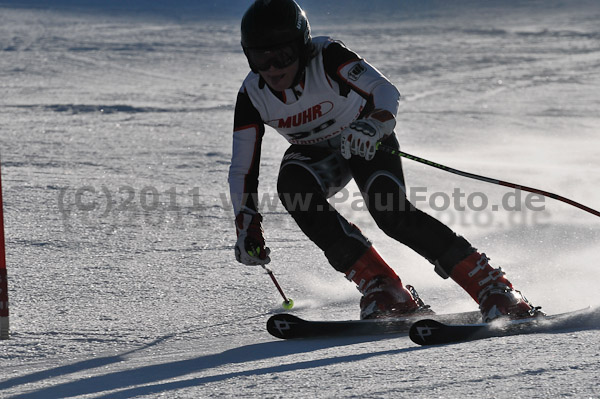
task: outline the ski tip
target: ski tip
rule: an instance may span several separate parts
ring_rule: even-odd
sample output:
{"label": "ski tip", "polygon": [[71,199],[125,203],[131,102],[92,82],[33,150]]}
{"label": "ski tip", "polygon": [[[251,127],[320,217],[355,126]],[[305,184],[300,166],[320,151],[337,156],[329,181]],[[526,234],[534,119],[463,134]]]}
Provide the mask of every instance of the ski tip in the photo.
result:
{"label": "ski tip", "polygon": [[433,343],[429,340],[434,334],[435,331],[441,329],[445,324],[432,319],[423,319],[419,320],[412,324],[409,331],[409,336],[412,341],[420,345],[429,345]]}
{"label": "ski tip", "polygon": [[293,327],[304,322],[304,320],[296,316],[290,314],[284,313],[272,315],[267,321],[267,329],[270,334],[278,338],[285,339],[294,338],[293,333],[294,329]]}

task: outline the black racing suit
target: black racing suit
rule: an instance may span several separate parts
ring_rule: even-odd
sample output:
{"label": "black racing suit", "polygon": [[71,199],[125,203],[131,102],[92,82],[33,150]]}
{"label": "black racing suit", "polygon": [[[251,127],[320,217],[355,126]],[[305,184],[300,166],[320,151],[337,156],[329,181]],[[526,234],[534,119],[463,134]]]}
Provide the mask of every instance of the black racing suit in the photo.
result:
{"label": "black racing suit", "polygon": [[[326,135],[320,128],[329,126],[325,123],[312,130],[314,134],[282,133],[292,144],[283,157],[278,178],[277,189],[280,200],[302,230],[324,253],[331,265],[340,272],[346,272],[368,248],[371,244],[355,225],[349,222],[332,207],[327,199],[341,190],[353,177],[362,195],[365,204],[379,227],[389,236],[413,249],[434,264],[438,273],[446,278],[457,263],[474,251],[469,243],[440,222],[414,207],[407,199],[401,161],[398,156],[378,151],[370,162],[354,154],[348,161],[342,157],[339,148],[341,128]],[[244,207],[256,210],[260,151],[266,123],[277,129],[291,127],[292,123],[313,122],[312,118],[321,117],[323,105],[319,106],[320,113],[298,113],[298,118],[279,118],[279,122],[269,121],[267,102],[271,108],[291,104],[301,99],[305,89],[305,80],[295,87],[282,92],[273,92],[258,75],[250,73],[238,95],[235,111],[234,128],[234,148],[229,180],[235,213]],[[389,105],[392,85],[376,70],[341,43],[330,40],[319,49],[322,63],[311,63],[305,68],[322,69],[330,88],[323,89],[323,104],[337,95],[347,98],[359,94],[362,102],[356,117],[362,118],[374,109],[387,107],[395,115],[398,106]],[[399,148],[395,133],[383,139],[383,144],[395,148]],[[305,76],[313,77],[322,71],[311,70]],[[361,79],[366,80],[370,76],[371,80],[361,86]]]}

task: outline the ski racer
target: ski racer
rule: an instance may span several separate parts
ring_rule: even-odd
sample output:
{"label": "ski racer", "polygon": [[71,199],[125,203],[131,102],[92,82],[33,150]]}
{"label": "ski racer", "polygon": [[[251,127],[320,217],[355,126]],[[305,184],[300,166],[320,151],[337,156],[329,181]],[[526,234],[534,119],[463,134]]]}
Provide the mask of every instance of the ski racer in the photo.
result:
{"label": "ski racer", "polygon": [[377,226],[390,237],[414,250],[430,262],[441,277],[453,279],[476,301],[486,322],[499,317],[524,318],[540,314],[509,281],[502,270],[493,268],[485,254],[479,252],[464,238],[439,221],[414,207],[407,198],[400,157],[376,150],[377,142],[398,149],[399,145],[394,131],[400,96],[395,86],[374,67],[339,41],[326,37],[312,37],[305,13],[294,0],[257,0],[247,10],[241,22],[241,44],[251,70],[241,86],[235,105],[232,159],[228,179],[234,208],[237,237],[235,248],[236,260],[247,265],[269,264],[269,250],[266,246],[257,201],[260,154],[266,124],[276,130],[291,144],[283,156],[277,183],[278,195],[283,205],[307,237],[320,248],[331,265],[356,284],[362,295],[360,302],[360,319],[392,317],[431,312],[411,286],[406,286],[359,229],[336,211],[327,200],[354,179]]}

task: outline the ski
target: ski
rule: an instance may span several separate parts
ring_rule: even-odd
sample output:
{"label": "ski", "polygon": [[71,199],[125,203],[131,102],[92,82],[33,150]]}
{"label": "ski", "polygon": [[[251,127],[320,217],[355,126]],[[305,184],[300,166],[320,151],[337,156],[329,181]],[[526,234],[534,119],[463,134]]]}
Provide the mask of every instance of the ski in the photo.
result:
{"label": "ski", "polygon": [[428,318],[416,321],[410,328],[409,336],[412,341],[420,345],[433,345],[455,343],[488,338],[515,335],[549,332],[572,328],[581,329],[591,327],[598,318],[597,311],[595,313],[588,308],[559,314],[539,316],[535,318],[512,320],[500,320],[489,323],[481,323],[447,324],[441,321]]}
{"label": "ski", "polygon": [[[282,313],[271,316],[267,322],[267,329],[270,334],[278,338],[285,339],[332,337],[341,337],[367,335],[398,334],[406,334],[415,321],[424,317],[422,314],[409,317],[361,320],[320,321],[306,320],[291,314]],[[481,321],[481,315],[479,311],[437,315],[435,314],[427,315],[428,318],[453,323],[473,323]]]}

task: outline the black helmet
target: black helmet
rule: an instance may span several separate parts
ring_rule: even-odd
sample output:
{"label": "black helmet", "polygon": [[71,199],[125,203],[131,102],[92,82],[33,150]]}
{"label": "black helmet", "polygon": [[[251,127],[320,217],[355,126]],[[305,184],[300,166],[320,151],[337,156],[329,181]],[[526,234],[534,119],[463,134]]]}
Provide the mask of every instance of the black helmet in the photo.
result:
{"label": "black helmet", "polygon": [[[313,49],[309,23],[302,8],[293,0],[256,0],[249,8],[243,16],[241,24],[241,45],[247,57],[249,49],[270,49],[290,44],[297,53],[303,68],[311,56]],[[256,72],[254,64],[249,62],[252,69]]]}

